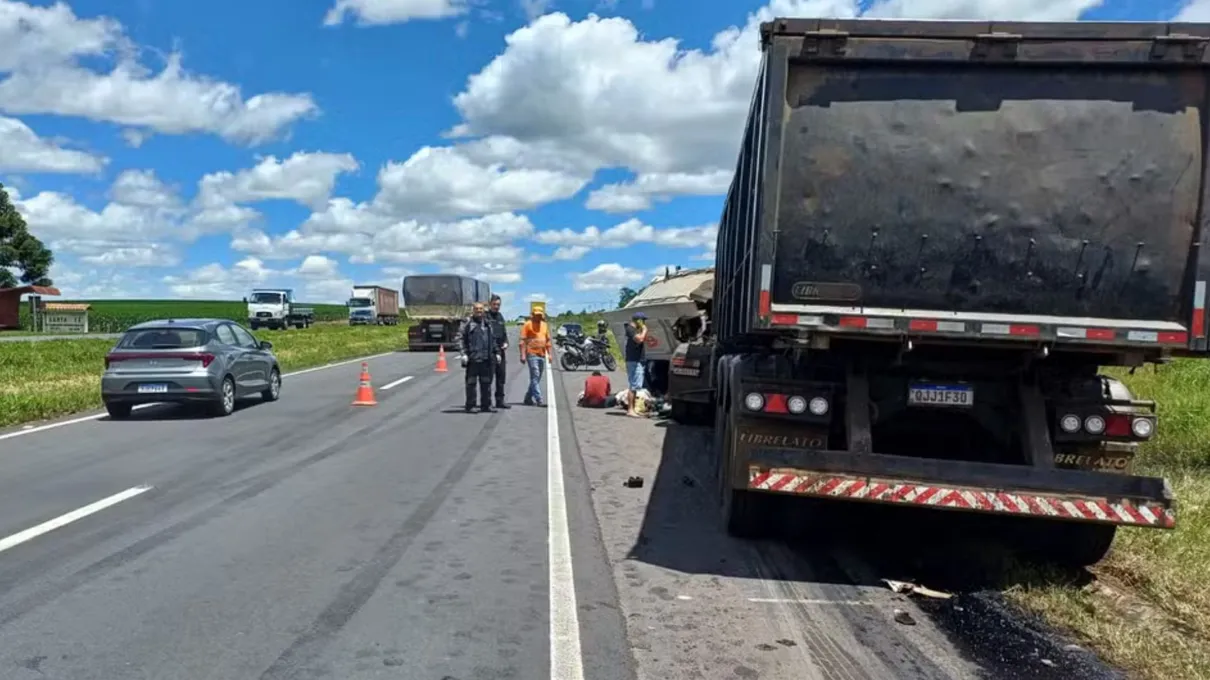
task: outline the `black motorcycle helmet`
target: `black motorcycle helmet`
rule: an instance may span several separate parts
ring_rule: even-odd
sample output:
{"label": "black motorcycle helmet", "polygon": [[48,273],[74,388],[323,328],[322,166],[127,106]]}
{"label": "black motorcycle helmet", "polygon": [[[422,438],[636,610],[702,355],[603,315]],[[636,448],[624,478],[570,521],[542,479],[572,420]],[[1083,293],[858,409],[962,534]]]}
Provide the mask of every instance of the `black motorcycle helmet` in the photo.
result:
{"label": "black motorcycle helmet", "polygon": [[604,334],[607,329],[607,323],[603,320],[599,320],[597,323],[597,329],[599,334]]}

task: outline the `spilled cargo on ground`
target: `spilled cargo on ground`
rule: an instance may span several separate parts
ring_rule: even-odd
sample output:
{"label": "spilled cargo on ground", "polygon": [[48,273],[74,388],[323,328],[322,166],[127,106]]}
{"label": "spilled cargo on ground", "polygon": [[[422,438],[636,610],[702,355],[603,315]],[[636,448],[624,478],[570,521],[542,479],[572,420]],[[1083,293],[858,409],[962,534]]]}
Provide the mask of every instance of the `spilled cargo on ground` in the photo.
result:
{"label": "spilled cargo on ground", "polygon": [[1171,528],[1175,507],[1165,480],[1129,475],[1139,444],[1155,436],[1156,404],[1134,398],[1122,383],[1098,372],[1101,366],[1132,366],[1206,354],[1205,287],[1210,265],[1200,245],[1204,223],[1207,77],[1204,57],[1210,26],[1186,24],[1071,24],[778,19],[762,27],[763,58],[735,172],[720,223],[712,325],[718,342],[714,382],[725,517],[734,533],[752,534],[773,521],[761,512],[768,492],[1034,518],[1030,547],[1071,562],[1093,563],[1109,548],[1117,525]]}

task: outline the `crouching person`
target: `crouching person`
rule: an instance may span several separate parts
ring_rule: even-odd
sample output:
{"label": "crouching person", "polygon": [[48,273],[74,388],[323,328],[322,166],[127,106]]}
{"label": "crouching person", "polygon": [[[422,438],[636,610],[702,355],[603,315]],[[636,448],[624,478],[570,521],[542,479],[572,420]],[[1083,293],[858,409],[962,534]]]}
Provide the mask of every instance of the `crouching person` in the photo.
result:
{"label": "crouching person", "polygon": [[579,406],[590,408],[608,408],[616,405],[616,400],[613,395],[610,380],[599,371],[595,371],[585,380],[584,388],[577,402]]}

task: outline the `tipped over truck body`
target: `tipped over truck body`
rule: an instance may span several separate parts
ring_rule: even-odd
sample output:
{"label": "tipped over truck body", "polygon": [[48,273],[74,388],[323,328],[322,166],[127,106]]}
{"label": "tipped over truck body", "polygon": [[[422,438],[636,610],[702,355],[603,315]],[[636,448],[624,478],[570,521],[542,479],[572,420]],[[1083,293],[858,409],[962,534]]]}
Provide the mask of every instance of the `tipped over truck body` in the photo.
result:
{"label": "tipped over truck body", "polygon": [[1205,297],[1210,261],[1202,248],[1208,81],[1204,54],[1210,26],[1186,24],[1013,23],[779,19],[762,26],[764,56],[718,238],[713,325],[718,344],[714,382],[725,517],[733,533],[754,534],[768,528],[761,500],[771,493],[1027,517],[1038,521],[1036,537],[1053,537],[1052,556],[1071,562],[1093,563],[1109,548],[1116,525],[1173,528],[1176,506],[1165,480],[1129,474],[1138,445],[1155,434],[1155,404],[1134,398],[1122,383],[1098,372],[1101,366],[1132,366],[1206,354]]}

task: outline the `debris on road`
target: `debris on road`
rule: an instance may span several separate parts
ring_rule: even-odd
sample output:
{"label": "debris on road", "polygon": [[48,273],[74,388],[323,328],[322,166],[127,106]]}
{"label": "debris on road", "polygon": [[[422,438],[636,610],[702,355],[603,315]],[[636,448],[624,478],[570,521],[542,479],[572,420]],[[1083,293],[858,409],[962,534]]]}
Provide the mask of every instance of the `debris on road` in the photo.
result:
{"label": "debris on road", "polygon": [[630,488],[642,488],[644,483],[643,477],[639,476],[630,476],[624,484],[625,487]]}
{"label": "debris on road", "polygon": [[908,625],[912,626],[916,625],[914,618],[906,611],[899,609],[895,609],[893,617],[896,622],[903,625]]}
{"label": "debris on road", "polygon": [[888,579],[882,579],[889,587],[894,592],[898,594],[910,595],[914,594],[939,599],[949,599],[953,595],[908,582],[899,581]]}

